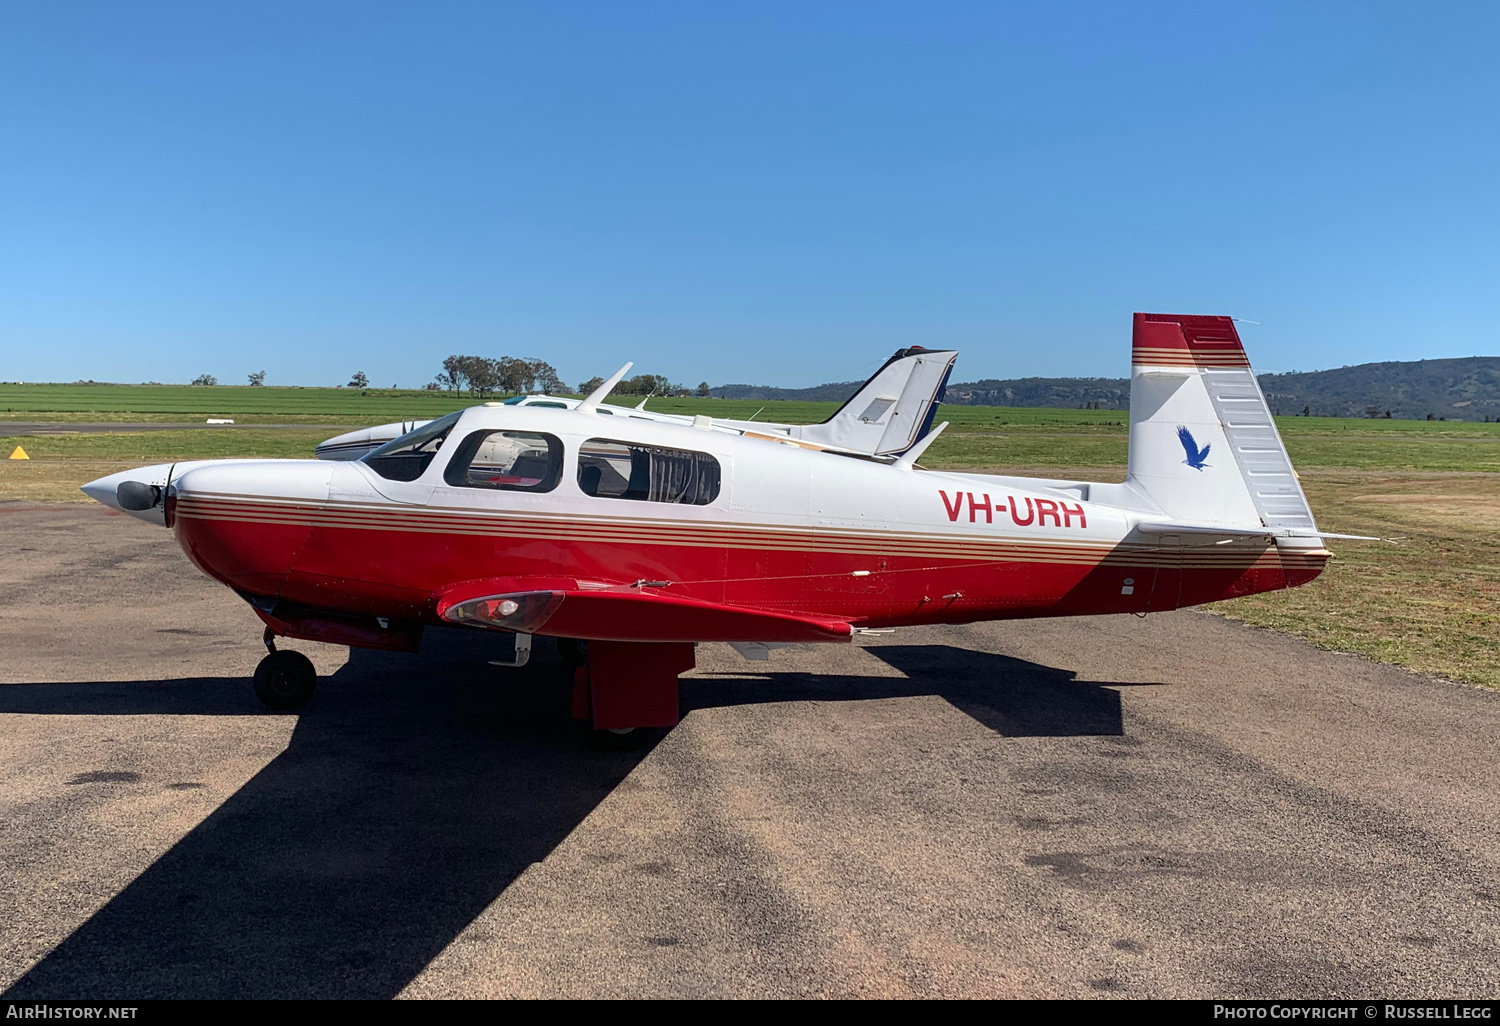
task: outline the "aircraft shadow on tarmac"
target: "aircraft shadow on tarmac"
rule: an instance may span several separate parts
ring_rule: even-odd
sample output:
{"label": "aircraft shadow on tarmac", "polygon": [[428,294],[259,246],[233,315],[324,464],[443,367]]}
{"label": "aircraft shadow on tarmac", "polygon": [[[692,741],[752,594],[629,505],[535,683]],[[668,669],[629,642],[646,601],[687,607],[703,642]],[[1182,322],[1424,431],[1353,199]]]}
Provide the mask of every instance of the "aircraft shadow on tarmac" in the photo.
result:
{"label": "aircraft shadow on tarmac", "polygon": [[[432,631],[420,657],[354,651],[347,666],[322,681],[314,701],[300,714],[288,748],[9,988],[5,998],[214,997],[387,997],[397,994],[532,863],[544,859],[649,753],[649,747],[623,752],[596,749],[582,727],[568,718],[572,675],[545,647],[525,669],[495,670],[484,663],[495,655],[492,638],[455,631]],[[1122,734],[1119,694],[1109,685],[1074,682],[1069,671],[948,646],[890,646],[869,650],[908,675],[907,679],[776,673],[773,664],[747,664],[747,679],[721,676],[684,682],[684,711],[753,702],[847,701],[935,694],[1007,737]],[[262,715],[245,678],[203,678],[157,682],[25,685],[0,688],[0,713]]]}
{"label": "aircraft shadow on tarmac", "polygon": [[865,649],[907,676],[899,678],[776,672],[774,662],[761,663],[767,670],[747,670],[747,679],[719,677],[684,681],[682,710],[789,701],[851,701],[936,695],[996,732],[1009,737],[1122,735],[1123,728],[1119,687],[1136,685],[1078,682],[1072,672],[1009,657],[939,645],[883,645]]}

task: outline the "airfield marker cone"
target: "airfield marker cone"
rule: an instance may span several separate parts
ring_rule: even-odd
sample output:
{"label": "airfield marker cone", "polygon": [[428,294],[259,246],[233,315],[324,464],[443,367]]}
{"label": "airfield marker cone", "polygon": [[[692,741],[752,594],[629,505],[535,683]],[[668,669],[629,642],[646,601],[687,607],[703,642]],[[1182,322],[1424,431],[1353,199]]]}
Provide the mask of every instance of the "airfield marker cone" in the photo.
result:
{"label": "airfield marker cone", "polygon": [[30,458],[23,448],[17,445],[8,458],[12,460],[29,460]]}

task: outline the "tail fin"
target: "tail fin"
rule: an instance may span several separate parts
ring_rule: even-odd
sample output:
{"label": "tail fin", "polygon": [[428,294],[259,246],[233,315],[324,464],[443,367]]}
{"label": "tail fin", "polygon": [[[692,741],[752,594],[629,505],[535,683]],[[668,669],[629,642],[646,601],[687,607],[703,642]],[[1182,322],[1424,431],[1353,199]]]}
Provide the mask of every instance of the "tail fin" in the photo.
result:
{"label": "tail fin", "polygon": [[1128,482],[1158,505],[1173,521],[1240,528],[1265,527],[1278,534],[1317,539],[1317,528],[1270,411],[1249,364],[1231,317],[1143,314],[1134,315],[1131,388]]}
{"label": "tail fin", "polygon": [[877,455],[898,455],[905,452],[930,430],[958,352],[912,347],[898,351],[828,421],[793,429],[793,436],[806,441]]}

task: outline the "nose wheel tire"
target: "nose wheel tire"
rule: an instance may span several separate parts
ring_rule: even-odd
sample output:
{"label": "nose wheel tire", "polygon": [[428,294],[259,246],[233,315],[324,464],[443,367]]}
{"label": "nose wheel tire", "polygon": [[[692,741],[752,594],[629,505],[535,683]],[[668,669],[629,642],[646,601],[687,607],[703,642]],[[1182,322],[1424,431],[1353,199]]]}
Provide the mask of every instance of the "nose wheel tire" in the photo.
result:
{"label": "nose wheel tire", "polygon": [[307,657],[296,651],[282,650],[267,655],[258,665],[254,675],[254,687],[257,697],[269,708],[282,711],[300,708],[310,699],[316,686],[317,676],[315,668]]}

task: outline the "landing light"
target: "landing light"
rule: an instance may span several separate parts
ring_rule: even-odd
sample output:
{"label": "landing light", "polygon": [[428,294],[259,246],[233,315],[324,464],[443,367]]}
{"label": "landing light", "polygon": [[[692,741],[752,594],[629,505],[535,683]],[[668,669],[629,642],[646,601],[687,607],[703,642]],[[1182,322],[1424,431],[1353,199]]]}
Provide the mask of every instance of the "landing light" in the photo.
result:
{"label": "landing light", "polygon": [[525,633],[534,633],[553,615],[564,599],[564,593],[551,591],[480,597],[456,603],[440,612],[442,619],[453,623]]}

